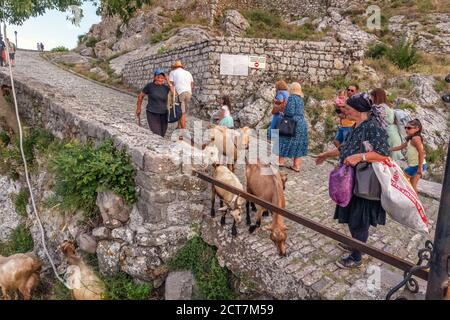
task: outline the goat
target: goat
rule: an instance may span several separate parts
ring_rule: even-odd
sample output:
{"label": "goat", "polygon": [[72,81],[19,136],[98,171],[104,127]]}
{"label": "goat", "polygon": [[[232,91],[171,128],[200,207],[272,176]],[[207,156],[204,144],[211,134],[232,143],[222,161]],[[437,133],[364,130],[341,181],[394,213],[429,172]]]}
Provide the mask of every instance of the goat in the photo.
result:
{"label": "goat", "polygon": [[[211,201],[211,216],[214,217],[215,215],[215,211],[214,207],[215,203],[215,197],[217,193],[221,201],[221,207],[222,205],[222,200],[226,206],[219,208],[219,211],[224,211],[221,220],[222,227],[225,223],[225,217],[228,210],[230,210],[230,213],[234,220],[232,228],[232,235],[235,236],[237,235],[236,223],[240,223],[241,219],[241,213],[246,201],[245,199],[241,197],[223,189],[216,186],[212,186]],[[213,177],[218,180],[241,190],[244,190],[243,186],[235,174],[229,169],[225,166],[219,165],[214,168],[214,172]]]}
{"label": "goat", "polygon": [[17,291],[20,292],[25,300],[31,300],[31,293],[37,286],[40,280],[40,271],[43,263],[32,253],[20,253],[6,257],[0,256],[0,292],[2,292],[4,300],[9,300],[10,298],[8,291],[10,290],[14,291],[14,296],[17,300]]}
{"label": "goat", "polygon": [[227,157],[227,166],[233,173],[235,169],[234,164],[237,162],[239,154],[239,150],[248,149],[249,145],[250,128],[246,127],[241,128],[236,130],[226,128],[221,126],[216,126],[212,125],[209,127],[210,131],[210,141],[202,146],[202,149],[209,145],[214,145],[218,149],[219,153]]}
{"label": "goat", "polygon": [[7,96],[12,97],[11,91],[11,87],[7,85],[1,85],[0,90],[0,122],[4,122],[8,130],[10,135],[12,135],[16,132],[18,132],[18,124],[14,108],[10,106],[6,99]]}
{"label": "goat", "polygon": [[[279,207],[285,208],[285,194],[284,196],[285,183],[287,180],[287,175],[283,173],[283,174],[269,165],[258,163],[256,164],[247,164],[246,167],[247,192],[254,195]],[[270,237],[277,247],[280,256],[286,256],[286,228],[282,216],[275,212],[273,212],[272,225],[268,229],[272,231]],[[261,221],[262,215],[265,210],[262,206],[256,205],[257,212],[257,216],[255,225],[251,225],[250,210],[250,203],[247,201],[247,212],[246,216],[247,224],[250,225],[249,232],[253,233],[257,228],[261,226]]]}
{"label": "goat", "polygon": [[[220,222],[222,226],[225,224],[225,216],[229,210],[234,220],[231,231],[233,236],[237,236],[236,224],[241,222],[241,213],[245,203],[245,199],[214,185],[211,188],[211,217],[215,217],[215,208],[214,210],[216,194],[219,196],[220,202],[220,206],[219,210],[224,212]],[[244,187],[237,177],[230,169],[223,165],[218,164],[219,161],[218,150],[215,146],[209,146],[205,148],[204,153],[205,160],[213,165],[213,177],[215,179],[244,191]],[[223,207],[223,203],[225,203],[225,207]]]}
{"label": "goat", "polygon": [[72,295],[75,300],[102,300],[105,290],[105,285],[88,265],[79,257],[76,254],[75,246],[72,242],[64,241],[60,248],[63,253],[67,258],[67,260],[70,265],[66,275],[67,281],[71,288]]}

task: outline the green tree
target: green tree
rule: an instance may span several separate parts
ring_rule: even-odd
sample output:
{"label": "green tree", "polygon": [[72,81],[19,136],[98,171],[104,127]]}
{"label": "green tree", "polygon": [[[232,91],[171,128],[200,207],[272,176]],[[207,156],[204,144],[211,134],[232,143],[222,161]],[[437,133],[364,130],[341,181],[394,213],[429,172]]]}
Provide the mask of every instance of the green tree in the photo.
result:
{"label": "green tree", "polygon": [[113,15],[119,15],[125,23],[135,14],[135,12],[146,4],[151,4],[153,0],[137,0],[133,1],[125,0],[0,0],[0,21],[10,23],[8,24],[20,25],[29,18],[42,15],[48,10],[57,10],[65,12],[71,9],[71,6],[80,6],[86,2],[91,2],[98,7],[97,12],[98,14],[103,13],[110,16]]}

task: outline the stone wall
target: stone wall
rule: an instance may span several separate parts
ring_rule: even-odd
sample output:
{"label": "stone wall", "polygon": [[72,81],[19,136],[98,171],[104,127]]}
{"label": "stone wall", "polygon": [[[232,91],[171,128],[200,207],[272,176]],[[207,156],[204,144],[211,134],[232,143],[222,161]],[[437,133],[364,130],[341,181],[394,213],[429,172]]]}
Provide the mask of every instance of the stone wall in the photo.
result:
{"label": "stone wall", "polygon": [[293,20],[307,16],[313,17],[325,14],[327,9],[330,7],[334,7],[340,9],[345,9],[351,4],[364,2],[360,0],[277,0],[279,1],[267,0],[220,0],[212,2],[217,2],[216,15],[219,14],[225,10],[230,8],[237,9],[247,10],[250,8],[257,8],[268,11],[277,13],[287,20]]}
{"label": "stone wall", "polygon": [[[109,138],[113,140],[116,147],[127,151],[137,172],[135,181],[139,192],[138,202],[133,206],[128,223],[117,228],[100,225],[88,232],[98,239],[97,253],[102,274],[112,274],[121,270],[140,280],[153,281],[155,286],[159,286],[163,281],[167,271],[166,263],[185,242],[201,222],[204,209],[204,201],[208,198],[207,185],[191,175],[190,168],[180,161],[179,145],[152,134],[146,128],[115,123],[111,116],[99,110],[94,111],[57,92],[50,86],[32,80],[24,81],[15,78],[16,88],[21,117],[29,126],[45,128],[60,138],[76,138],[84,142],[89,141],[97,143]],[[79,215],[70,214],[65,217],[61,213],[46,209],[38,203],[41,216],[47,236],[49,250],[59,265],[63,260],[58,246],[66,239],[74,239],[76,235],[77,221],[73,222]],[[52,177],[40,168],[37,175],[32,177],[37,199],[42,199],[43,195],[51,195],[51,189],[43,189],[45,185],[51,185]],[[32,228],[35,237],[36,251],[43,260],[47,261],[41,247],[38,228],[35,224]],[[9,79],[0,72],[0,83],[8,83]]]}
{"label": "stone wall", "polygon": [[[140,90],[151,77],[151,71],[158,67],[169,72],[171,63],[180,58],[192,74],[196,83],[196,89],[194,94],[197,99],[202,111],[209,110],[218,100],[221,95],[225,94],[229,95],[239,109],[245,106],[243,102],[261,89],[274,84],[276,80],[281,78],[291,81],[318,83],[347,72],[350,65],[355,61],[362,59],[364,53],[362,48],[355,44],[295,41],[267,39],[233,38],[220,37],[198,43],[183,46],[160,55],[155,55],[134,61],[126,65],[123,74],[123,79],[126,84]],[[249,76],[226,76],[220,74],[220,57],[222,53],[226,54],[266,56],[267,60],[266,70],[249,69]]]}

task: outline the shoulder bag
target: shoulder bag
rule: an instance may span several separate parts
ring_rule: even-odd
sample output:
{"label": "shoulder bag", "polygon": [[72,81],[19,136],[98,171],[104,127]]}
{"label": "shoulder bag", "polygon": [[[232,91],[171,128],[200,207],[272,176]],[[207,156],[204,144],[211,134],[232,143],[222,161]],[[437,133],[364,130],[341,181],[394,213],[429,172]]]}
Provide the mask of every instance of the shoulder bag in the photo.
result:
{"label": "shoulder bag", "polygon": [[283,112],[281,115],[277,123],[276,127],[279,131],[279,135],[284,136],[292,137],[295,136],[297,122],[291,117],[286,116]]}
{"label": "shoulder bag", "polygon": [[[355,180],[353,192],[355,196],[369,200],[381,200],[381,186],[379,181],[375,173],[371,163],[365,162],[359,162],[355,167]],[[360,152],[366,152],[371,151],[364,147],[364,143],[366,136],[365,133],[363,140],[361,144]]]}
{"label": "shoulder bag", "polygon": [[173,105],[169,108],[168,117],[168,123],[173,123],[179,121],[182,115],[182,111],[181,104],[179,100],[179,96],[173,98],[174,102]]}

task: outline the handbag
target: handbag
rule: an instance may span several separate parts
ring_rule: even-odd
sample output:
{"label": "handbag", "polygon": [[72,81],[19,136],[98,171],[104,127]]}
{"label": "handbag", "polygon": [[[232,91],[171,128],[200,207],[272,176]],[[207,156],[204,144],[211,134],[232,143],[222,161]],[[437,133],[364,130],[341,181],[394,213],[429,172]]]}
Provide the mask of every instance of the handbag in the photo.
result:
{"label": "handbag", "polygon": [[353,167],[345,165],[340,165],[335,168],[329,175],[329,194],[332,200],[338,205],[342,207],[347,207],[351,199],[353,194],[354,182],[354,176]]}
{"label": "handbag", "polygon": [[169,108],[168,117],[168,123],[173,123],[179,121],[182,115],[182,111],[181,104],[179,100],[179,97],[177,97],[178,99],[178,103],[175,98],[174,100],[174,104]]}
{"label": "handbag", "polygon": [[296,129],[297,123],[293,118],[287,116],[282,113],[281,112],[281,116],[278,121],[276,127],[279,131],[279,135],[293,137],[291,136],[295,136]]}
{"label": "handbag", "polygon": [[[353,192],[353,195],[366,199],[371,200],[381,200],[381,186],[379,181],[374,171],[371,163],[365,162],[359,162],[355,167],[355,180]],[[363,141],[361,145],[361,152],[370,150],[364,150],[365,148],[363,144],[365,140],[365,135]]]}

